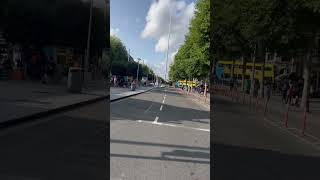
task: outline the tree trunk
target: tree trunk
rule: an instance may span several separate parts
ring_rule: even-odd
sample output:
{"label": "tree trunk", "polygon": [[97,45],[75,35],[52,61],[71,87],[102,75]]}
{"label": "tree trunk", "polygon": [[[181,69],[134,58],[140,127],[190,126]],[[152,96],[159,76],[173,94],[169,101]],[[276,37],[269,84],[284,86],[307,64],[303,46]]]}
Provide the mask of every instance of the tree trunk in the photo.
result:
{"label": "tree trunk", "polygon": [[251,81],[250,92],[251,96],[253,96],[255,83],[254,82],[255,78],[254,80],[255,70],[255,63],[256,57],[255,59],[255,54],[254,52],[253,61],[252,69],[251,76]]}
{"label": "tree trunk", "polygon": [[264,98],[264,89],[265,87],[264,86],[265,82],[264,84],[265,80],[265,77],[264,79],[265,73],[265,65],[268,55],[267,51],[265,54],[265,59],[264,57],[263,64],[261,70],[262,74],[261,72],[262,76],[261,81],[261,87],[260,85],[261,89],[260,93],[262,98]]}
{"label": "tree trunk", "polygon": [[306,108],[308,106],[307,104],[309,96],[310,80],[310,52],[309,52],[306,57],[306,60],[304,61],[303,68],[304,87],[303,88],[302,97],[300,107],[302,108]]}
{"label": "tree trunk", "polygon": [[207,82],[205,81],[204,95],[204,97],[207,97]]}
{"label": "tree trunk", "polygon": [[242,61],[242,91],[245,92],[245,83],[246,69],[246,61],[243,56],[241,57]]}
{"label": "tree trunk", "polygon": [[234,71],[235,61],[233,58],[232,62],[231,73],[231,81],[234,82]]}

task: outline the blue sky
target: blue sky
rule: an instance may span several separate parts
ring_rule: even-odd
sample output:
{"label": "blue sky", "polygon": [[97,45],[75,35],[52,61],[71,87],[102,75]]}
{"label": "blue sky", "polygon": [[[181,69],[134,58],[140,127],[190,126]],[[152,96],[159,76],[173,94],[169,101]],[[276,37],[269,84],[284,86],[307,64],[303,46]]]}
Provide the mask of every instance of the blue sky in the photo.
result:
{"label": "blue sky", "polygon": [[179,46],[184,41],[184,36],[187,32],[189,23],[194,11],[194,0],[116,0],[110,0],[110,13],[111,25],[110,23],[111,34],[119,37],[127,48],[130,49],[130,53],[133,58],[141,58],[160,76],[164,77],[165,71],[165,65],[169,26],[170,16],[170,10],[172,15],[171,37],[170,38],[169,65],[172,61],[173,57]]}

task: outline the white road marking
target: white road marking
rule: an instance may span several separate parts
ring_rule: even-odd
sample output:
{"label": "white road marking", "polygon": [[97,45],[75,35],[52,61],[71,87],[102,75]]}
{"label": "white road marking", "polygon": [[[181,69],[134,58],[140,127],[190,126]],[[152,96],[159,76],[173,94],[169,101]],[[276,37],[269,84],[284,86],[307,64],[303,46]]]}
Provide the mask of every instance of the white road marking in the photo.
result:
{"label": "white road marking", "polygon": [[157,120],[157,116],[156,119],[154,122],[139,120],[138,121],[138,122],[147,123],[156,125],[165,126],[180,128],[190,129],[195,130],[207,132],[210,132],[210,129],[197,128],[185,126],[178,125],[165,123],[161,123],[156,121]]}
{"label": "white road marking", "polygon": [[153,105],[153,103],[143,112],[145,113],[149,111]]}
{"label": "white road marking", "polygon": [[163,105],[161,105],[160,110],[161,112],[163,108]]}
{"label": "white road marking", "polygon": [[153,123],[157,123],[159,118],[157,115]]}

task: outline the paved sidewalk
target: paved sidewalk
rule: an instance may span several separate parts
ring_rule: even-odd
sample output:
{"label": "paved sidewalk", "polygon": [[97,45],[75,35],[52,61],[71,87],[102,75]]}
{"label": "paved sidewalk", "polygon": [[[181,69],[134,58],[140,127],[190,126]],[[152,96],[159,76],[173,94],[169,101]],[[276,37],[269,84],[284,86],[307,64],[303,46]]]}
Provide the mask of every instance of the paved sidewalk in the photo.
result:
{"label": "paved sidewalk", "polygon": [[110,90],[110,99],[111,101],[121,98],[125,97],[130,96],[144,92],[149,90],[153,88],[151,87],[140,87],[138,88],[134,91],[130,91],[130,89],[128,88],[123,88],[111,87]]}
{"label": "paved sidewalk", "polygon": [[88,84],[88,88],[83,90],[82,93],[71,93],[67,91],[66,85],[46,85],[38,82],[22,81],[0,81],[0,126],[1,126],[9,122],[17,122],[32,118],[40,114],[43,115],[47,113],[51,113],[58,110],[65,110],[73,107],[82,105],[105,99],[110,95],[111,100],[121,98],[143,92],[149,89],[144,88],[138,89],[136,91],[129,91],[129,89],[117,89],[111,88],[111,93],[107,90],[105,82],[101,81],[93,81]]}
{"label": "paved sidewalk", "polygon": [[[307,114],[306,125],[306,127],[305,132],[320,139],[320,102],[317,101],[317,99],[312,99],[310,103],[310,113]],[[285,118],[286,106],[285,104],[281,102],[281,98],[277,96],[273,96],[267,108],[267,110],[266,117],[272,120],[280,121],[280,122],[284,123]],[[292,106],[289,107],[288,116],[288,127],[290,128],[294,128],[300,131],[303,129],[304,113],[302,109]]]}
{"label": "paved sidewalk", "polygon": [[[266,115],[263,113],[265,105],[264,101],[260,101],[256,109],[256,100],[252,98],[251,110],[257,113],[263,119],[264,118],[273,122],[283,127],[285,126],[285,115],[287,106],[281,102],[281,97],[274,94],[271,98],[267,107]],[[319,99],[312,98],[310,102],[310,113],[308,113],[306,117],[305,132],[304,136],[309,140],[315,143],[320,143],[320,103]],[[302,109],[294,106],[290,106],[288,113],[288,130],[292,131],[296,134],[302,135],[302,131],[304,127],[304,113]],[[236,100],[230,91],[226,91],[222,91],[216,92],[217,96],[219,93],[220,95],[224,94],[226,96],[225,98]],[[242,104],[243,96],[240,92],[240,97],[237,103]],[[249,95],[246,95],[246,99],[245,104],[249,106]],[[257,112],[256,111],[257,108]]]}
{"label": "paved sidewalk", "polygon": [[198,101],[198,102],[203,104],[207,106],[210,106],[210,93],[207,93],[207,97],[203,97],[205,96],[202,94],[200,94],[196,92],[189,92],[189,93],[184,90],[183,90],[180,88],[178,88],[180,92],[180,93],[190,96],[188,97],[192,97],[193,99]]}

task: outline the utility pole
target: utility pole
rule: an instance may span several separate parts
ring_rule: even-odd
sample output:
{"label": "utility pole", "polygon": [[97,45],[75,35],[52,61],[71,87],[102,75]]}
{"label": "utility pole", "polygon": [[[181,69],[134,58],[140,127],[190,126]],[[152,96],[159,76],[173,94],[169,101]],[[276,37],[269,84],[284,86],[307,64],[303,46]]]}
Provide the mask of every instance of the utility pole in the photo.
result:
{"label": "utility pole", "polygon": [[168,42],[167,47],[167,52],[166,67],[165,80],[167,80],[167,73],[168,61],[169,47],[170,37],[171,31],[171,27],[172,19],[171,10],[169,6],[170,21],[169,24]]}
{"label": "utility pole", "polygon": [[252,97],[254,93],[255,80],[255,76],[254,78],[255,74],[255,68],[256,54],[256,44],[255,46],[253,56],[252,68],[251,73],[251,82],[250,93]]}
{"label": "utility pole", "polygon": [[90,53],[90,44],[91,34],[92,18],[93,2],[93,0],[91,0],[90,5],[90,14],[89,18],[88,33],[87,45],[86,52],[85,60],[84,65],[84,87],[87,88],[88,74],[88,64]]}
{"label": "utility pole", "polygon": [[265,57],[263,61],[262,68],[261,86],[260,85],[261,89],[261,97],[264,98],[265,81],[265,68],[266,70],[265,65],[268,58],[268,54],[270,54],[266,51],[268,50],[266,48]]}
{"label": "utility pole", "polygon": [[138,82],[139,69],[139,61],[142,59],[138,58],[138,63],[137,74],[137,78],[136,76],[137,80]]}
{"label": "utility pole", "polygon": [[291,73],[293,73],[294,65],[294,58],[292,56],[291,63]]}
{"label": "utility pole", "polygon": [[245,85],[246,71],[246,61],[243,55],[241,56],[242,66],[242,91],[245,92]]}

